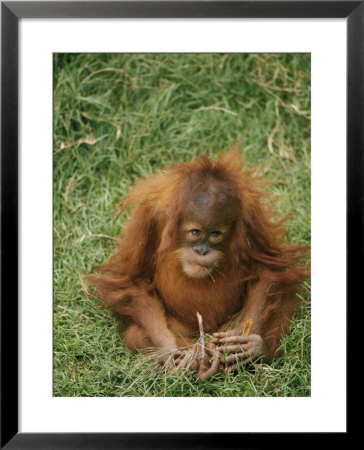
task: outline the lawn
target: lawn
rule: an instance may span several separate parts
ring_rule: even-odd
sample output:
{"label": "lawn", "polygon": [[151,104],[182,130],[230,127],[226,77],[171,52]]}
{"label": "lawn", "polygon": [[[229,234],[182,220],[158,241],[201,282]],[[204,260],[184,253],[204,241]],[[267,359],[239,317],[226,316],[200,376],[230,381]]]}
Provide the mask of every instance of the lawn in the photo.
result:
{"label": "lawn", "polygon": [[302,306],[282,344],[282,354],[269,365],[255,364],[234,374],[219,374],[206,381],[197,381],[195,372],[173,374],[160,371],[142,355],[133,355],[125,347],[115,319],[91,296],[87,295],[85,277],[94,267],[108,259],[128,215],[123,216],[115,223],[115,206],[137,180],[176,161],[189,161],[201,153],[212,157],[230,148],[246,133],[242,150],[248,167],[256,166],[257,173],[274,182],[268,187],[279,218],[289,211],[293,213],[287,225],[291,241],[310,245],[310,54],[54,54],[54,396],[201,396],[309,396],[311,380],[310,355],[310,287],[307,281],[301,291]]}

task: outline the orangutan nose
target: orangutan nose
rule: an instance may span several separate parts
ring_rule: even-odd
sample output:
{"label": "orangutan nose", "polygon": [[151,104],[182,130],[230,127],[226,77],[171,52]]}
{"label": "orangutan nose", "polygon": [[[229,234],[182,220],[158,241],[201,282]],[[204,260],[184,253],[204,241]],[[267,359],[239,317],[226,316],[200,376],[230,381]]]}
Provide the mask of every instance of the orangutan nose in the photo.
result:
{"label": "orangutan nose", "polygon": [[194,250],[198,255],[203,256],[204,256],[209,253],[210,250],[209,249],[206,245],[198,245],[194,247]]}

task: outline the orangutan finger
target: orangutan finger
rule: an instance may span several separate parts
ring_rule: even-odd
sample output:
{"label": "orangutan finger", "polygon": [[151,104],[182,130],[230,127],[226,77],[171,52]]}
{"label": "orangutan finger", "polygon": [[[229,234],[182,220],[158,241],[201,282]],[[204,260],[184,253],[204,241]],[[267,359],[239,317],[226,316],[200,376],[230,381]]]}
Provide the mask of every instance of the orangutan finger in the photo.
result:
{"label": "orangutan finger", "polygon": [[215,357],[219,357],[219,352],[218,352],[216,347],[211,347],[207,346],[206,349],[206,351],[210,356]]}
{"label": "orangutan finger", "polygon": [[217,346],[216,349],[218,351],[221,353],[233,353],[244,352],[248,350],[247,345],[237,344],[238,345],[233,345]]}
{"label": "orangutan finger", "polygon": [[184,360],[185,359],[181,356],[176,359],[174,359],[174,363],[177,365],[181,364]]}
{"label": "orangutan finger", "polygon": [[190,370],[197,370],[199,365],[197,360],[194,360],[191,365],[190,368]]}
{"label": "orangutan finger", "polygon": [[224,332],[219,332],[213,333],[213,338],[222,339],[220,338],[225,338],[231,336],[233,336],[235,334],[234,330],[230,331]]}
{"label": "orangutan finger", "polygon": [[216,374],[220,371],[220,358],[216,357],[215,357],[212,362],[212,364],[210,368],[206,370],[201,370],[198,374],[199,378],[205,380],[212,376]]}
{"label": "orangutan finger", "polygon": [[230,337],[221,338],[220,337],[219,342],[220,344],[229,343],[247,343],[252,338],[249,336],[228,336]]}
{"label": "orangutan finger", "polygon": [[229,355],[225,357],[221,357],[221,361],[225,363],[225,364],[229,364],[233,362],[234,362],[238,363],[242,361],[250,358],[250,356],[245,352],[241,352],[243,353],[237,353]]}

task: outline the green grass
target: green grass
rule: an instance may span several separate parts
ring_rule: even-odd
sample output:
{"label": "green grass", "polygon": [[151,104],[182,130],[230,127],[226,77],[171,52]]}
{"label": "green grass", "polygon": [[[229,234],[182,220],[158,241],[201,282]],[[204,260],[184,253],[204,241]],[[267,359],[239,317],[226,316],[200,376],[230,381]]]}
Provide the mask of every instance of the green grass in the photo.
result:
{"label": "green grass", "polygon": [[310,244],[310,56],[303,54],[213,54],[56,54],[54,58],[54,396],[310,396],[310,285],[305,285],[302,294],[302,310],[282,343],[283,353],[268,366],[256,364],[233,375],[219,374],[205,382],[197,381],[194,371],[181,375],[160,373],[158,377],[143,356],[130,354],[125,348],[115,320],[108,311],[99,309],[96,301],[86,295],[82,280],[95,266],[107,260],[125,221],[124,216],[114,224],[115,205],[137,180],[175,161],[189,161],[199,154],[215,155],[233,146],[243,134],[247,133],[242,149],[249,167],[258,165],[258,171],[266,178],[277,182],[270,187],[279,217],[290,211],[294,214],[288,225],[292,242]]}

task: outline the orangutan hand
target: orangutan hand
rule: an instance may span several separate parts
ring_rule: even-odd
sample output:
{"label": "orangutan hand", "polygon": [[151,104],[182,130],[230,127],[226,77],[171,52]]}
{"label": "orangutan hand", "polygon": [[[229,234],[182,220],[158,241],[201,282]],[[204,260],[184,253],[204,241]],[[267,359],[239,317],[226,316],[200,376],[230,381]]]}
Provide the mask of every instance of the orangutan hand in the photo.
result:
{"label": "orangutan hand", "polygon": [[212,343],[216,345],[216,349],[221,355],[220,357],[221,363],[225,364],[228,371],[234,371],[237,367],[242,366],[266,354],[266,347],[261,336],[257,334],[253,334],[246,336],[242,336],[240,330],[233,330],[226,332],[214,333]]}

